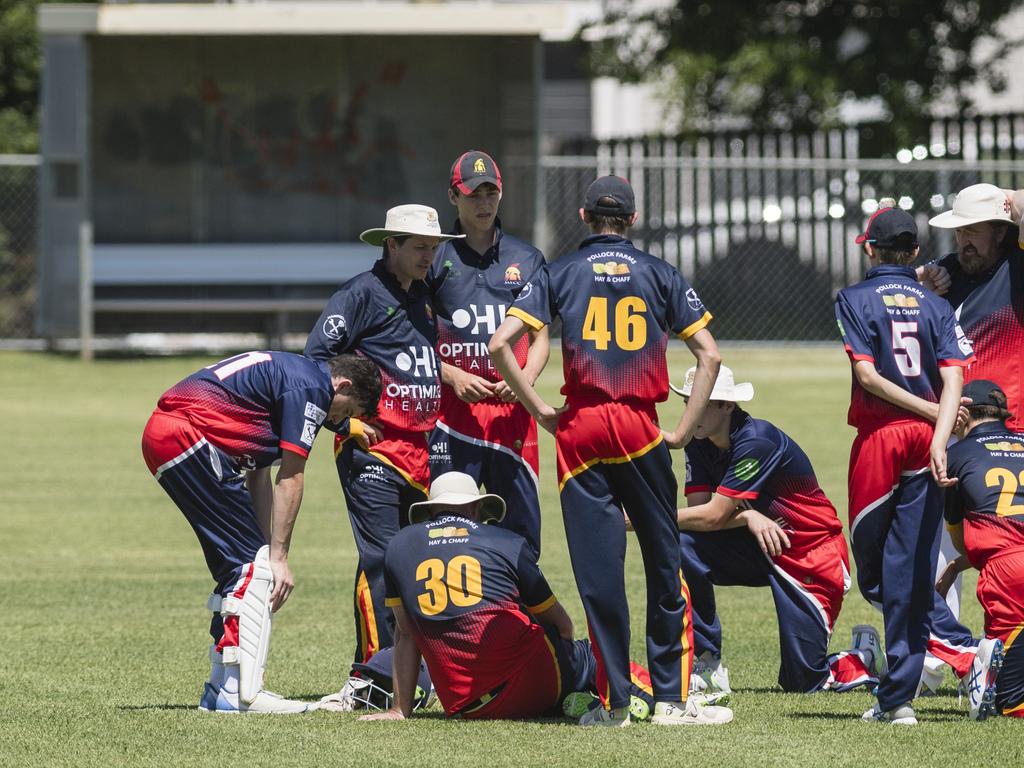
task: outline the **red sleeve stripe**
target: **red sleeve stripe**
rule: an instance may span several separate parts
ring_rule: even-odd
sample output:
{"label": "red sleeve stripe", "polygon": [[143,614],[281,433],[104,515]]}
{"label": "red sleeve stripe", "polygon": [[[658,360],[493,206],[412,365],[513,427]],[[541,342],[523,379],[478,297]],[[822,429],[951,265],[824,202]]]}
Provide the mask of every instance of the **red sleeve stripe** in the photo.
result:
{"label": "red sleeve stripe", "polygon": [[976,362],[976,358],[973,354],[969,359],[965,360],[955,359],[950,359],[940,360],[938,363],[939,367],[968,367]]}
{"label": "red sleeve stripe", "polygon": [[308,450],[300,446],[285,441],[281,441],[280,444],[282,451],[286,450],[299,455],[304,458],[308,458],[309,454]]}
{"label": "red sleeve stripe", "polygon": [[850,358],[855,361],[862,361],[874,362],[874,357],[871,355],[856,354],[853,350],[849,345],[843,345]]}
{"label": "red sleeve stripe", "polygon": [[709,485],[689,485],[689,484],[685,486],[685,494],[705,492],[713,492],[714,489]]}
{"label": "red sleeve stripe", "polygon": [[752,500],[758,497],[759,493],[755,491],[740,491],[732,489],[719,485],[717,492],[728,497],[742,499],[748,499]]}

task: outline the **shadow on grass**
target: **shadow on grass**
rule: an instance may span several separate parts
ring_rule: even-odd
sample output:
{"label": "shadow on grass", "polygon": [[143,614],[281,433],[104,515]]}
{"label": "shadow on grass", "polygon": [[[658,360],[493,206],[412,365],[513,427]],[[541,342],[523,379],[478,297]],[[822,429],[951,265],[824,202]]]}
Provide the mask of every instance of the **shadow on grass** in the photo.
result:
{"label": "shadow on grass", "polygon": [[[823,712],[793,712],[785,714],[787,718],[798,720],[820,720],[851,721],[860,719],[860,714],[853,712],[849,713]],[[952,722],[963,721],[968,718],[964,712],[955,710],[928,710],[923,714],[918,712],[918,718],[922,723],[937,722]]]}
{"label": "shadow on grass", "polygon": [[178,704],[164,703],[161,704],[125,705],[117,707],[118,710],[125,711],[167,710],[192,710],[199,711],[197,705],[193,704]]}

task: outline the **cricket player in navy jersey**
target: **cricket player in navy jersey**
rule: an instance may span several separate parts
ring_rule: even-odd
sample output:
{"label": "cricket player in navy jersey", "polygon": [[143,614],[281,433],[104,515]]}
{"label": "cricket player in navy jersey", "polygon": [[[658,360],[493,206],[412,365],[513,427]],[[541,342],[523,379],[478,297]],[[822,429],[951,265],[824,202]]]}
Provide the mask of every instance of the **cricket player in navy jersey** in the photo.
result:
{"label": "cricket player in navy jersey", "polygon": [[[722,630],[716,607],[714,586],[770,586],[778,618],[781,653],[779,684],[787,692],[843,691],[878,682],[876,667],[885,663],[876,629],[862,624],[853,629],[853,650],[828,655],[828,644],[850,582],[847,544],[835,509],[820,487],[807,455],[790,437],[772,423],[751,416],[737,404],[753,399],[753,385],[735,382],[731,369],[722,365],[708,405],[687,448],[686,507],[678,510],[683,571],[692,601],[696,660],[690,688],[716,695],[730,693],[728,673],[722,663]],[[689,369],[682,388],[672,388],[688,400],[697,369]]]}
{"label": "cricket player in navy jersey", "polygon": [[427,439],[435,425],[440,401],[440,382],[435,350],[436,342],[435,321],[425,280],[439,242],[465,236],[442,234],[435,209],[420,205],[403,205],[388,210],[384,227],[365,230],[360,240],[383,249],[382,257],[371,269],[351,279],[333,295],[309,335],[304,354],[314,359],[324,359],[343,352],[357,352],[376,362],[382,372],[383,392],[375,421],[352,420],[335,443],[336,463],[359,556],[354,586],[354,612],[356,635],[355,662],[366,662],[376,651],[393,644],[393,618],[384,605],[383,564],[387,543],[398,530],[411,504],[426,498],[429,479]]}
{"label": "cricket player in navy jersey", "polygon": [[[635,529],[644,560],[647,585],[647,653],[656,703],[653,721],[658,724],[715,723],[732,719],[729,710],[703,710],[696,696],[687,703],[692,656],[692,631],[686,585],[682,578],[676,523],[677,490],[667,444],[686,445],[705,408],[720,364],[718,350],[707,326],[711,316],[696,293],[674,267],[634,247],[625,235],[637,219],[633,190],[625,179],[607,175],[589,185],[580,215],[592,232],[579,249],[540,271],[521,291],[489,345],[500,374],[539,423],[555,435],[560,496],[569,552],[598,664],[597,684],[605,705],[581,719],[582,724],[619,726],[629,723],[629,617],[624,585],[625,509]],[[565,406],[557,410],[541,399],[517,363],[513,349],[526,332],[549,324],[561,316]],[[669,332],[683,338],[699,362],[690,405],[674,430],[663,434],[657,422],[656,403],[667,399],[668,377],[665,356]]]}
{"label": "cricket player in navy jersey", "polygon": [[968,690],[971,719],[983,719],[994,712],[1024,719],[1024,640],[1020,639],[1024,624],[1024,434],[1009,429],[1008,397],[996,383],[977,378],[964,387],[963,394],[970,402],[966,407],[969,414],[962,439],[948,449],[948,472],[958,483],[947,490],[945,516],[956,548],[962,554],[948,565],[935,588],[943,594],[961,571],[974,566],[980,571],[976,594],[985,612],[985,638],[980,643],[976,661],[969,680]]}
{"label": "cricket player in navy jersey", "polygon": [[[496,370],[487,351],[487,343],[504,318],[507,307],[544,264],[543,254],[531,245],[504,232],[497,216],[502,193],[502,178],[496,162],[484,152],[473,150],[461,154],[452,165],[448,195],[459,214],[451,233],[465,235],[465,239],[448,241],[438,248],[429,277],[438,324],[438,351],[441,363],[442,390],[440,414],[431,441],[431,476],[454,470],[469,473],[490,492],[518,501],[500,525],[521,534],[540,555],[540,516],[538,489],[537,425]],[[544,328],[524,334],[515,348],[516,361],[532,384],[545,366],[548,356],[548,331]]]}
{"label": "cricket player in navy jersey", "polygon": [[[494,494],[480,494],[474,478],[464,473],[450,472],[433,479],[429,500],[412,505],[409,524],[392,539],[386,555],[387,603],[395,613],[399,629],[392,659],[395,696],[391,709],[362,719],[403,719],[414,710],[417,683],[422,688],[421,653],[430,678],[447,715],[467,719],[517,719],[557,713],[568,693],[595,689],[596,661],[587,640],[573,640],[573,624],[538,567],[534,550],[519,534],[486,523],[500,523],[506,512],[505,501]],[[633,664],[636,682],[642,685],[647,672]]]}
{"label": "cricket player in navy jersey", "polygon": [[964,368],[974,361],[970,343],[963,335],[947,302],[919,286],[910,265],[918,253],[917,230],[912,216],[898,208],[884,208],[874,214],[857,242],[864,246],[871,264],[864,281],[840,291],[836,299],[837,320],[852,367],[852,397],[847,421],[858,430],[851,451],[849,478],[851,544],[858,570],[858,583],[863,596],[883,611],[888,669],[878,685],[878,703],[863,718],[909,725],[918,722],[910,703],[921,679],[926,649],[952,666],[962,678],[971,670],[977,644],[933,589],[942,515],[942,486],[951,483],[946,473],[946,447],[958,413]]}
{"label": "cricket player in navy jersey", "polygon": [[[287,560],[292,532],[302,498],[305,463],[321,425],[333,429],[350,417],[374,413],[381,390],[380,373],[371,361],[347,354],[320,363],[290,353],[254,351],[234,356],[196,372],[164,393],[146,426],[141,444],[147,466],[190,523],[199,540],[216,587],[207,604],[213,613],[210,675],[199,706],[203,711],[293,714],[306,711],[306,703],[287,700],[263,689],[263,671],[269,644],[272,612],[282,608],[295,583]],[[281,460],[275,488],[271,483],[271,463]]]}

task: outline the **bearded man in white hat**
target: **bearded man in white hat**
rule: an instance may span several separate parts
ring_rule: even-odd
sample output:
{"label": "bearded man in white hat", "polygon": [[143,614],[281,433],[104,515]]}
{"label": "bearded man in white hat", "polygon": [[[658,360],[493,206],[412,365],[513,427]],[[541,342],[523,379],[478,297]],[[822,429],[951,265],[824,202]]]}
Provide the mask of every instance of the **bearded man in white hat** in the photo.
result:
{"label": "bearded man in white hat", "polygon": [[[720,697],[730,694],[728,671],[722,664],[722,630],[715,603],[714,586],[770,587],[778,616],[781,657],[779,683],[784,691],[809,693],[822,690],[845,691],[878,681],[879,667],[885,664],[876,629],[862,624],[853,629],[853,650],[828,655],[828,643],[850,581],[847,546],[836,510],[819,485],[807,455],[792,438],[770,422],[752,417],[739,405],[753,399],[753,384],[735,382],[732,370],[722,364],[706,408],[685,451],[687,459],[685,490],[687,507],[677,510],[683,569],[692,604],[695,659],[691,689]],[[697,369],[689,368],[683,386],[671,388],[688,402]]]}
{"label": "bearded man in white hat", "polygon": [[388,209],[384,226],[366,230],[359,236],[363,242],[381,249],[381,257],[370,270],[351,279],[333,295],[309,335],[304,354],[319,361],[348,351],[364,355],[379,365],[384,390],[374,419],[365,423],[354,418],[341,428],[335,443],[336,463],[359,556],[354,585],[354,611],[356,646],[353,662],[364,663],[382,648],[392,645],[394,620],[384,604],[384,556],[387,545],[405,519],[411,505],[426,498],[429,478],[427,437],[436,423],[440,399],[439,365],[435,357],[436,331],[429,289],[424,281],[440,242],[464,236],[442,234],[436,210],[425,205],[408,204]]}
{"label": "bearded man in white hat", "polygon": [[942,229],[953,229],[958,251],[933,262],[949,272],[951,286],[944,296],[954,308],[961,328],[972,343],[977,361],[965,372],[965,383],[979,379],[996,381],[1006,394],[1008,408],[1014,415],[1007,427],[1017,431],[1024,429],[1022,394],[1024,390],[1024,275],[1024,256],[1021,252],[1024,234],[1021,215],[1024,210],[1024,189],[1015,192],[987,184],[977,184],[964,188],[955,198],[952,209],[932,218],[929,225]]}

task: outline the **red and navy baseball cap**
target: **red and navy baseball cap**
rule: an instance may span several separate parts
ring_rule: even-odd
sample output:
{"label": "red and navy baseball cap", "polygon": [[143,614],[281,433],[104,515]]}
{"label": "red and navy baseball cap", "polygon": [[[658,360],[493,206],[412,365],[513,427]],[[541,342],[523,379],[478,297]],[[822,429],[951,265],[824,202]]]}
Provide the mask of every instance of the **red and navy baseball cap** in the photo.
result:
{"label": "red and navy baseball cap", "polygon": [[485,183],[492,183],[500,192],[502,188],[501,175],[496,162],[487,154],[478,150],[472,150],[464,153],[455,160],[451,168],[450,179],[450,188],[458,190],[461,194],[470,195],[480,186]]}
{"label": "red and navy baseball cap", "polygon": [[910,250],[918,246],[918,232],[916,223],[909,213],[897,207],[887,207],[878,209],[869,219],[864,232],[855,238],[855,243],[860,245],[866,242],[878,247]]}
{"label": "red and navy baseball cap", "polygon": [[608,175],[597,179],[591,183],[586,192],[583,207],[585,211],[608,216],[632,216],[636,211],[634,194],[630,183],[624,178],[618,176]]}

